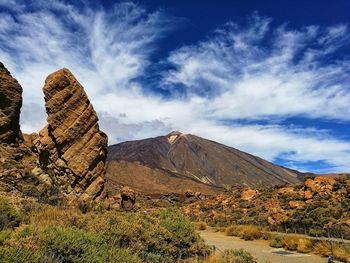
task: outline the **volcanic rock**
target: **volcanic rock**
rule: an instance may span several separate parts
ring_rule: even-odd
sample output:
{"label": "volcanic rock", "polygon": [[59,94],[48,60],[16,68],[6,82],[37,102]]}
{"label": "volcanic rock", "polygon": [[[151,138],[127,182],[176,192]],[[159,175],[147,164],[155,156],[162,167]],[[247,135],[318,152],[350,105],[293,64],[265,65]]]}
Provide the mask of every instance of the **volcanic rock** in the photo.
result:
{"label": "volcanic rock", "polygon": [[130,186],[137,191],[149,194],[158,193],[168,193],[175,192],[183,194],[188,189],[200,192],[204,195],[217,195],[219,188],[222,191],[228,187],[238,185],[252,187],[271,185],[299,184],[303,175],[296,171],[275,165],[256,156],[238,150],[228,146],[193,135],[174,131],[167,135],[136,141],[129,141],[108,147],[107,174],[107,188],[113,188],[113,185],[121,184]]}
{"label": "volcanic rock", "polygon": [[251,199],[255,197],[257,195],[258,191],[254,189],[249,189],[245,190],[243,193],[242,191],[241,199],[246,201]]}
{"label": "volcanic rock", "polygon": [[104,188],[105,176],[105,164],[107,149],[107,136],[99,130],[97,115],[92,106],[83,88],[70,71],[64,68],[48,76],[45,82],[44,90],[48,125],[40,131],[39,137],[34,144],[39,154],[39,160],[40,166],[46,173],[50,174],[53,180],[63,192],[70,202],[77,201],[86,201],[93,200],[101,195]]}
{"label": "volcanic rock", "polygon": [[126,210],[130,210],[134,208],[135,207],[136,199],[136,195],[134,191],[134,190],[127,186],[124,186],[121,190],[121,208],[125,209]]}
{"label": "volcanic rock", "polygon": [[21,134],[19,122],[20,116],[20,111],[22,104],[22,88],[15,78],[13,78],[10,73],[0,61],[0,142],[9,144],[12,143],[18,143],[21,139]]}

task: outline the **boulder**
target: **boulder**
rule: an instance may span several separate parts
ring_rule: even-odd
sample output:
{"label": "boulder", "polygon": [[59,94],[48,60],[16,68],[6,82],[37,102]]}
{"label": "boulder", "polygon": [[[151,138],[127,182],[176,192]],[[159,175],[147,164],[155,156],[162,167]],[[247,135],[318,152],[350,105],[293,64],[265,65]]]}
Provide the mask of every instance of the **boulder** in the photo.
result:
{"label": "boulder", "polygon": [[253,198],[257,195],[258,191],[254,189],[249,189],[245,190],[243,193],[242,191],[241,199],[245,201],[251,200]]}
{"label": "boulder", "polygon": [[15,78],[12,77],[10,73],[0,61],[0,143],[7,143],[5,144],[17,143],[22,140],[19,122],[20,116],[20,111],[22,104],[22,88]]}
{"label": "boulder", "polygon": [[107,137],[99,128],[97,115],[92,106],[82,86],[75,78],[69,70],[64,68],[48,76],[43,89],[45,97],[45,105],[48,116],[47,120],[48,125],[39,132],[39,136],[34,143],[39,156],[39,164],[41,169],[52,177],[53,182],[58,186],[67,198],[69,202],[83,202],[93,200],[100,196],[104,188],[105,178],[105,163],[107,151]]}
{"label": "boulder", "polygon": [[125,209],[126,210],[131,210],[135,207],[136,201],[136,195],[134,190],[127,186],[124,186],[121,190],[120,194],[121,196],[121,208]]}
{"label": "boulder", "polygon": [[302,201],[297,201],[291,200],[293,201],[289,201],[289,204],[290,208],[295,209],[300,209],[304,207],[305,205],[306,204]]}

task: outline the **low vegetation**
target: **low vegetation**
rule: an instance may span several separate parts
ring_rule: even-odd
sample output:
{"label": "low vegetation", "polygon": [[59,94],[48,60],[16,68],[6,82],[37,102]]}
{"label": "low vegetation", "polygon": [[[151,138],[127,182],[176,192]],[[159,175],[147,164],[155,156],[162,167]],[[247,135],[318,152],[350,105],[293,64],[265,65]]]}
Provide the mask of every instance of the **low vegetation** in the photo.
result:
{"label": "low vegetation", "polygon": [[23,216],[9,201],[2,197],[1,206],[8,216],[3,222],[7,222],[0,233],[0,262],[79,262],[161,262],[172,262],[176,260],[196,257],[204,258],[210,254],[210,249],[203,242],[195,231],[195,226],[176,209],[172,208],[155,210],[151,212],[133,212],[129,213],[120,211],[90,212],[84,214],[77,209],[63,208],[45,205],[41,205]]}
{"label": "low vegetation", "polygon": [[254,225],[261,228],[266,228],[271,231],[275,231],[287,233],[296,233],[308,235],[316,237],[333,237],[346,239],[350,239],[350,227],[347,222],[350,217],[350,179],[344,178],[334,178],[316,177],[316,178],[306,177],[304,184],[292,186],[279,186],[260,188],[253,190],[240,186],[230,187],[225,193],[214,197],[201,200],[185,206],[182,211],[194,221],[206,221],[209,226],[214,227],[229,227],[232,225]]}
{"label": "low vegetation", "polygon": [[207,225],[206,222],[202,221],[198,221],[200,222],[195,222],[196,229],[202,231],[207,229]]}
{"label": "low vegetation", "polygon": [[295,251],[301,253],[313,253],[318,254],[324,257],[328,257],[333,253],[334,258],[340,261],[345,262],[350,262],[350,244],[346,243],[335,242],[314,240],[300,235],[273,234],[265,231],[262,229],[255,226],[249,225],[232,225],[224,229],[226,235],[239,237],[245,240],[265,239],[269,240],[269,246],[276,248],[283,248],[287,250]]}
{"label": "low vegetation", "polygon": [[245,240],[253,240],[260,239],[264,236],[263,232],[260,228],[253,225],[232,225],[225,229],[225,231],[226,235],[231,236],[237,236]]}
{"label": "low vegetation", "polygon": [[[19,225],[21,221],[21,216],[18,210],[11,204],[9,200],[8,200],[4,197],[0,196],[0,231],[4,230],[8,228],[13,228]],[[0,237],[0,241],[1,243],[1,239]]]}

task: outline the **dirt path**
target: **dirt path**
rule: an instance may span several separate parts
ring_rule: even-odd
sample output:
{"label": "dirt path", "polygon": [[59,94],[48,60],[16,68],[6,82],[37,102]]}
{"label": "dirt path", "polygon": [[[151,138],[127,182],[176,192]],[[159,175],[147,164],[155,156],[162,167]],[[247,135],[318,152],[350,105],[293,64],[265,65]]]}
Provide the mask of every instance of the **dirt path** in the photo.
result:
{"label": "dirt path", "polygon": [[[227,249],[239,249],[243,248],[252,254],[256,259],[257,257],[259,263],[267,263],[265,262],[274,263],[327,263],[327,258],[323,258],[319,256],[311,254],[303,254],[294,252],[286,251],[282,249],[278,249],[270,247],[267,241],[263,240],[249,241],[245,241],[237,237],[226,236],[223,232],[216,232],[212,229],[206,229],[208,230],[198,232],[201,236],[206,242],[209,245],[213,245],[220,251]],[[288,253],[287,255],[275,254],[278,253]]]}

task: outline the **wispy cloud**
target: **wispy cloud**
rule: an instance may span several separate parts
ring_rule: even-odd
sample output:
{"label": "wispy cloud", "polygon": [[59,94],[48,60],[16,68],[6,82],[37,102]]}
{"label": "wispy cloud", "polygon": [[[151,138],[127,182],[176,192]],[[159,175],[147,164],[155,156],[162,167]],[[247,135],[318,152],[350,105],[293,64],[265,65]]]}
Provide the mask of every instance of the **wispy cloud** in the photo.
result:
{"label": "wispy cloud", "polygon": [[[44,124],[45,115],[42,88],[45,76],[62,67],[69,67],[85,88],[99,116],[102,129],[108,132],[110,143],[131,139],[136,139],[164,134],[174,129],[200,135],[258,155],[272,161],[281,158],[302,169],[306,162],[321,162],[327,165],[321,171],[350,171],[350,142],[333,137],[329,131],[305,124],[299,127],[283,124],[280,120],[292,117],[336,119],[348,122],[350,114],[348,103],[350,99],[350,64],[348,58],[337,59],[334,55],[339,49],[349,45],[349,30],[347,25],[337,25],[329,27],[311,26],[296,30],[284,25],[277,27],[271,26],[271,20],[255,14],[248,18],[245,25],[230,22],[209,35],[205,40],[172,51],[161,63],[170,65],[173,70],[166,71],[160,68],[154,75],[161,76],[157,88],[166,89],[171,95],[166,98],[156,93],[149,93],[144,87],[149,84],[141,80],[149,71],[151,63],[161,39],[174,27],[176,19],[160,11],[148,12],[145,8],[130,2],[119,3],[108,9],[85,4],[83,7],[59,1],[37,1],[29,6],[23,1],[0,1],[0,58],[24,87],[24,106],[22,110],[22,129],[27,132],[38,131]],[[267,124],[250,124],[262,119]],[[240,119],[250,120],[249,124],[241,124]]]}
{"label": "wispy cloud", "polygon": [[286,24],[274,29],[270,25],[270,19],[259,17],[255,13],[245,26],[230,23],[218,30],[207,39],[193,46],[186,46],[172,52],[169,60],[176,68],[166,73],[163,81],[170,89],[175,86],[181,85],[188,96],[198,96],[209,98],[211,102],[209,106],[212,114],[215,118],[249,118],[284,117],[292,115],[301,115],[313,118],[321,117],[344,120],[350,120],[350,109],[348,105],[350,98],[350,60],[329,60],[339,48],[350,43],[349,31],[346,25],[339,25],[326,28],[310,26],[297,31],[287,29]]}

